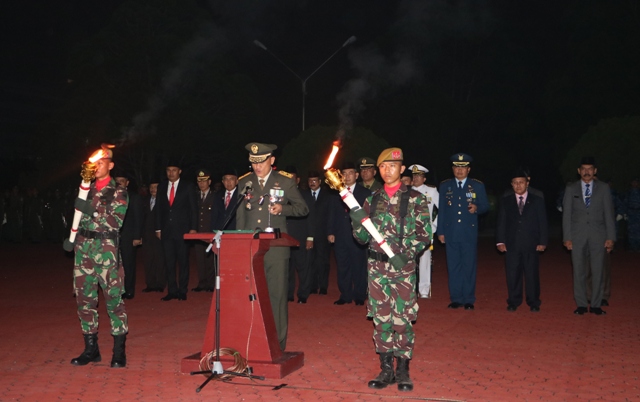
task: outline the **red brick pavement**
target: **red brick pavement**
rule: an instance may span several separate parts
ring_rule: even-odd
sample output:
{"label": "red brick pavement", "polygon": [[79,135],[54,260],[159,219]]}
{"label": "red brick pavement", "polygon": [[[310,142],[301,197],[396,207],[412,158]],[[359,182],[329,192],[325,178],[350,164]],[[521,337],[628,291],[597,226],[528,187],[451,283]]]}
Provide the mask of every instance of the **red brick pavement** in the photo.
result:
{"label": "red brick pavement", "polygon": [[[421,299],[415,355],[410,367],[416,390],[400,394],[394,386],[374,393],[365,384],[378,373],[378,361],[372,345],[372,324],[365,319],[365,308],[353,305],[333,306],[338,294],[333,276],[328,296],[312,295],[306,305],[290,303],[289,350],[305,352],[305,367],[282,379],[251,382],[242,378],[229,383],[212,382],[200,394],[194,391],[204,378],[180,373],[180,359],[200,350],[212,294],[189,293],[187,302],[160,302],[161,293],[144,294],[138,290],[145,286],[140,268],[136,298],[126,302],[130,320],[130,335],[128,339],[128,366],[122,370],[109,368],[112,340],[106,329],[109,321],[102,305],[100,342],[104,361],[79,368],[69,364],[69,360],[79,354],[83,346],[72,293],[71,260],[55,245],[0,245],[0,401],[154,401],[245,400],[274,401],[318,400],[329,401],[437,400],[492,401],[639,401],[640,313],[635,297],[640,277],[640,255],[618,251],[613,256],[613,296],[607,316],[573,316],[570,258],[556,241],[542,257],[542,312],[533,314],[524,306],[514,313],[506,312],[506,293],[502,257],[495,253],[490,239],[482,239],[480,249],[476,311],[449,310],[443,247],[436,248],[433,299]],[[277,391],[271,388],[277,384],[288,384]],[[196,270],[192,270],[192,287],[196,281]]]}

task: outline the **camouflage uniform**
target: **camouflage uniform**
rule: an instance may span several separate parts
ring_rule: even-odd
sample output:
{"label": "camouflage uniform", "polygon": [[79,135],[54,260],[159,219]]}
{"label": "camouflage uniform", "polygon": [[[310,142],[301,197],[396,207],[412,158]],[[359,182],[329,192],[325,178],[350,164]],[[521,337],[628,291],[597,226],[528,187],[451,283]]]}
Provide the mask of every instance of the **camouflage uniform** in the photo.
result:
{"label": "camouflage uniform", "polygon": [[[416,283],[416,256],[429,245],[432,234],[427,198],[417,191],[413,190],[402,184],[399,189],[390,199],[383,187],[374,193],[379,195],[375,213],[371,214],[370,209],[373,195],[368,197],[363,207],[377,229],[395,254],[405,254],[410,260],[399,272],[387,261],[381,261],[372,257],[372,252],[384,254],[384,252],[372,238],[364,227],[354,230],[354,235],[361,244],[369,243],[368,278],[368,315],[373,317],[374,329],[373,340],[378,354],[393,352],[395,356],[410,359],[412,355],[415,337],[411,322],[416,320],[418,307],[415,289]],[[401,194],[410,191],[407,213],[404,219],[404,236],[400,245],[400,204]]]}
{"label": "camouflage uniform", "polygon": [[[112,335],[125,335],[128,331],[127,316],[124,304],[121,297],[124,292],[123,269],[122,262],[118,257],[117,234],[121,227],[128,207],[128,195],[126,189],[115,185],[116,181],[112,179],[105,187],[98,191],[92,182],[87,199],[95,211],[92,215],[83,214],[79,226],[78,235],[75,243],[74,282],[78,312],[82,330],[84,334],[96,334],[98,330],[98,290],[102,287],[108,314],[110,318]],[[112,238],[99,238],[100,235]],[[109,234],[116,235],[114,239]]]}

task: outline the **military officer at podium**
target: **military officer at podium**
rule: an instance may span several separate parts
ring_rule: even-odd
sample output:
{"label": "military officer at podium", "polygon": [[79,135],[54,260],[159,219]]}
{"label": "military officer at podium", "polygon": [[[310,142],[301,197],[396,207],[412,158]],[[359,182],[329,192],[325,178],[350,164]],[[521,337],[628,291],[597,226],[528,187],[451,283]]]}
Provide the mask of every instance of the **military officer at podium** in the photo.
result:
{"label": "military officer at podium", "polygon": [[[249,152],[249,158],[253,172],[246,174],[239,179],[238,188],[244,190],[251,181],[247,196],[238,208],[236,228],[240,230],[265,230],[268,226],[279,229],[281,233],[286,233],[286,217],[293,216],[305,216],[308,212],[308,208],[293,179],[291,174],[273,169],[275,158],[272,153],[277,149],[277,145],[252,142],[245,147]],[[290,251],[289,247],[273,247],[264,256],[265,274],[280,347],[283,351],[286,345],[288,318],[287,302],[289,259]]]}

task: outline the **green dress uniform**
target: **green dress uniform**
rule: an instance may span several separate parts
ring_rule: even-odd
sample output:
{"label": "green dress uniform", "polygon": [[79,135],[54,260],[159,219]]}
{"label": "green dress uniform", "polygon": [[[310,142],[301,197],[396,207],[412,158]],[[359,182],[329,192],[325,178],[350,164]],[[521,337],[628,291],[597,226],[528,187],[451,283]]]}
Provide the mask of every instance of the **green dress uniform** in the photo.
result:
{"label": "green dress uniform", "polygon": [[[236,215],[237,219],[236,228],[242,230],[266,229],[269,224],[269,194],[271,190],[281,190],[282,198],[278,203],[282,205],[282,211],[280,215],[271,215],[270,221],[271,227],[280,229],[281,233],[287,233],[286,217],[304,216],[308,214],[308,208],[291,175],[285,172],[272,170],[262,188],[260,188],[259,179],[255,173],[246,174],[239,180],[238,188],[243,189],[248,181],[252,181],[252,188],[247,192],[248,196],[238,208]],[[290,251],[289,247],[273,247],[266,253],[264,258],[265,274],[279,342],[283,351],[286,345],[288,320],[288,309],[287,302],[289,259]],[[261,206],[259,203],[261,197],[266,194]]]}

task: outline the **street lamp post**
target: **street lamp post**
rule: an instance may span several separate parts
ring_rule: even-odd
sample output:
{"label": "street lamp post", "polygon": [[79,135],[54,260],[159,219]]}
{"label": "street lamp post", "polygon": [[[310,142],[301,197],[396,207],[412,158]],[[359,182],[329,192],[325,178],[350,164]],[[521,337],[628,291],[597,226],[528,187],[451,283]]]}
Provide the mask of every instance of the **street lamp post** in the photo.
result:
{"label": "street lamp post", "polygon": [[304,79],[302,78],[294,71],[288,66],[277,56],[267,48],[264,44],[257,40],[254,40],[253,43],[258,47],[266,51],[271,55],[288,70],[301,82],[302,92],[302,131],[306,130],[305,129],[305,110],[306,88],[306,82],[321,68],[343,48],[351,44],[356,41],[356,36],[352,36],[344,42],[340,48],[339,48],[332,54],[319,66],[308,76]]}

